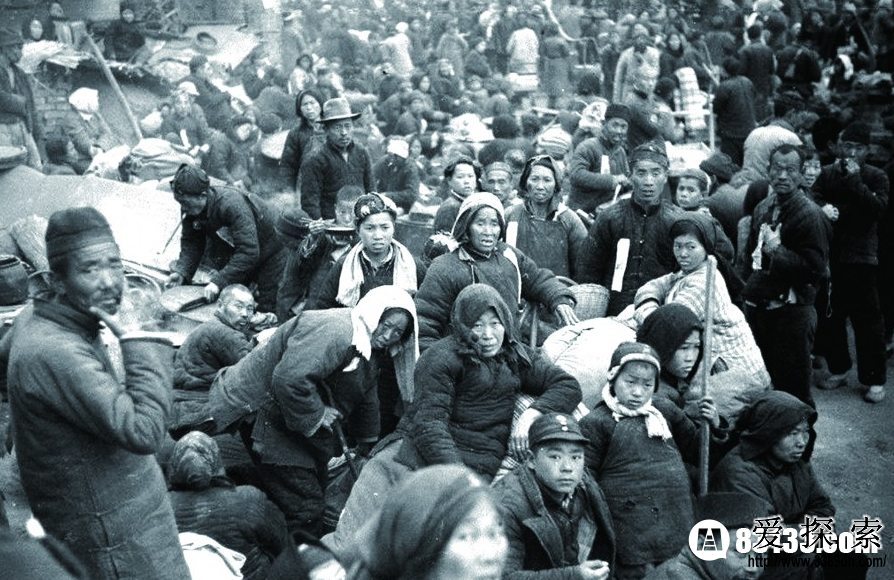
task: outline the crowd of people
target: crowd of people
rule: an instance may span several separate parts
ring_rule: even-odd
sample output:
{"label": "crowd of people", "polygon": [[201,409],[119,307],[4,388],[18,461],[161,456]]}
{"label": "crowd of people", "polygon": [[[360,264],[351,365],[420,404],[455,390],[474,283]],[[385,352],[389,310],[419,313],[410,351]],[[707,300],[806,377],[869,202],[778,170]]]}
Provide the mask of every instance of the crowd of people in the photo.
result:
{"label": "crowd of people", "polygon": [[[836,511],[811,465],[817,415],[813,391],[847,386],[855,360],[859,393],[869,405],[884,401],[887,360],[894,350],[894,259],[890,211],[894,14],[890,0],[710,2],[658,0],[531,3],[440,0],[415,5],[397,0],[382,12],[364,4],[299,2],[284,12],[283,52],[295,69],[272,65],[263,46],[230,72],[197,53],[147,130],[176,162],[165,177],[141,162],[139,145],[115,163],[114,178],[170,194],[182,210],[180,253],[162,286],[199,285],[215,316],[192,330],[175,352],[166,333],[126,328],[119,318],[125,287],[123,259],[106,218],[94,208],[71,208],[51,214],[45,231],[47,282],[0,341],[0,373],[11,410],[10,434],[28,503],[48,534],[41,545],[2,535],[0,548],[35,563],[40,578],[197,578],[199,564],[178,532],[201,534],[239,555],[245,578],[494,579],[501,578],[698,579],[857,578],[866,571],[818,556],[808,568],[793,564],[801,554],[773,554],[765,570],[731,547],[726,558],[703,562],[686,542],[696,521],[711,518],[735,529],[774,515],[788,528]],[[43,127],[36,113],[33,81],[16,66],[25,40],[18,29],[0,29],[0,145],[21,150],[19,162],[53,175],[91,173],[122,140],[102,117],[96,89],[81,86],[70,96],[71,117],[57,127]],[[606,380],[593,392],[541,347],[557,329],[587,331],[592,295],[625,332],[604,354]],[[146,56],[132,7],[124,3],[105,40],[109,57],[132,61]],[[123,374],[107,353],[109,332],[121,346]],[[419,244],[397,237],[407,223],[427,233]],[[694,163],[673,153],[694,143],[706,154]],[[235,99],[220,83],[241,85],[250,102]],[[709,493],[698,495],[699,469],[709,469]],[[486,127],[487,139],[473,138],[471,116]],[[283,149],[272,159],[268,147],[278,133]],[[27,36],[40,36],[34,19],[22,24]],[[248,467],[232,461],[233,441]]]}

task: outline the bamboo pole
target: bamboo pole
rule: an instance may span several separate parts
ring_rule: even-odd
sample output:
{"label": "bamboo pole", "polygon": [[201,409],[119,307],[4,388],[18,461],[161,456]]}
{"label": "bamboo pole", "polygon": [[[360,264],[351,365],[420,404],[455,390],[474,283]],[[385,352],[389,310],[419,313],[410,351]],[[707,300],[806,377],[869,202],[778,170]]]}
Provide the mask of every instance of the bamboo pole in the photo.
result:
{"label": "bamboo pole", "polygon": [[91,36],[88,34],[84,36],[89,46],[103,73],[116,96],[121,103],[132,129],[137,138],[137,142],[143,138],[140,126],[130,107],[129,103],[114,76],[99,48]]}
{"label": "bamboo pole", "polygon": [[[705,288],[705,324],[703,342],[703,348],[701,360],[701,398],[707,397],[708,384],[711,368],[711,357],[713,337],[713,304],[714,282],[716,267],[716,259],[712,256],[708,256],[707,272]],[[708,491],[709,460],[710,444],[710,426],[707,419],[701,418],[700,424],[699,496],[705,495]]]}

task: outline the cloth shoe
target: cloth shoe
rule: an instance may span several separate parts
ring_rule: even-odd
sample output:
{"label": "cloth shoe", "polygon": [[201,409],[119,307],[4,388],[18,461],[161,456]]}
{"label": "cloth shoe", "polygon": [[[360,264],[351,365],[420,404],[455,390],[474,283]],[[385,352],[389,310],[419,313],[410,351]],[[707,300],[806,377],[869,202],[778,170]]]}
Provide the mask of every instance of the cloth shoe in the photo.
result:
{"label": "cloth shoe", "polygon": [[823,390],[833,390],[841,387],[847,384],[847,372],[840,374],[832,374],[824,380],[818,383],[817,387]]}
{"label": "cloth shoe", "polygon": [[871,386],[867,392],[863,394],[864,401],[875,404],[880,402],[884,400],[885,396],[885,391],[884,386],[877,385],[875,386]]}

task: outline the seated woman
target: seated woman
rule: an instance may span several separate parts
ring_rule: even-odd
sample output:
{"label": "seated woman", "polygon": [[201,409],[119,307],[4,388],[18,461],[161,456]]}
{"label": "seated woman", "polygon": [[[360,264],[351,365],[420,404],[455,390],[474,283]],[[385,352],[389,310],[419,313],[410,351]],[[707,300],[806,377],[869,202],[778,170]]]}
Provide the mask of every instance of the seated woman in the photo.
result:
{"label": "seated woman", "polygon": [[[707,257],[715,254],[718,227],[708,217],[696,212],[687,212],[670,227],[670,236],[673,241],[673,252],[680,267],[678,271],[647,282],[637,292],[635,298],[638,319],[645,320],[660,304],[675,303],[685,305],[698,317],[701,327],[705,326],[705,293],[707,273]],[[730,269],[724,267],[724,260],[718,260],[718,274],[714,278],[712,301],[712,316],[713,332],[712,353],[708,361],[712,373],[730,369],[741,371],[744,378],[760,388],[769,386],[770,378],[756,342],[741,310],[732,303],[723,274]]]}
{"label": "seated woman", "polygon": [[[657,308],[637,330],[637,341],[650,345],[658,352],[662,367],[661,382],[658,393],[672,401],[692,418],[697,418],[700,389],[695,387],[699,379],[698,372],[702,358],[703,341],[701,323],[689,308],[681,304],[670,303]],[[769,387],[754,384],[737,369],[710,374],[706,392],[713,400],[720,414],[734,427],[742,410],[752,404]]]}
{"label": "seated woman", "polygon": [[[816,410],[789,394],[781,391],[772,391],[764,394],[740,418],[741,435],[739,444],[714,468],[711,480],[712,491],[745,492],[761,500],[766,508],[760,517],[779,515],[782,519],[781,525],[797,529],[806,516],[833,517],[836,510],[830,498],[819,482],[810,464],[803,458],[809,447],[814,424],[817,418]],[[761,578],[774,580],[783,579],[810,579],[815,567],[783,567],[782,560],[812,556],[804,553],[774,554],[771,549],[767,554],[771,561]],[[867,567],[856,566],[838,570],[828,562],[822,562],[825,580],[865,578]]]}
{"label": "seated woman", "polygon": [[[571,413],[581,401],[580,388],[576,380],[551,362],[539,352],[520,343],[512,313],[496,290],[484,284],[471,284],[461,291],[456,299],[452,315],[452,334],[436,343],[419,358],[413,382],[420,387],[398,431],[403,437],[375,454],[362,472],[346,504],[334,534],[323,539],[337,554],[349,545],[355,533],[381,505],[386,491],[404,479],[410,471],[429,465],[451,463],[466,465],[488,481],[492,480],[509,450],[521,458],[527,448],[527,429],[535,418],[545,412]],[[515,399],[523,393],[537,398],[513,426]]]}
{"label": "seated woman", "polygon": [[425,266],[409,252],[405,246],[393,239],[398,210],[394,202],[390,199],[377,193],[369,193],[358,198],[353,207],[354,224],[360,241],[349,252],[338,259],[320,286],[312,290],[306,305],[307,310],[343,307],[352,307],[373,288],[385,285],[395,285],[413,295],[421,284],[425,273]]}
{"label": "seated woman", "polygon": [[196,533],[210,537],[226,547],[247,556],[241,572],[245,580],[261,580],[266,578],[269,566],[290,543],[283,513],[258,489],[251,486],[237,486],[225,476],[219,448],[214,439],[203,433],[194,430],[176,442],[169,461],[169,495],[179,531]]}
{"label": "seated woman", "polygon": [[497,506],[489,487],[467,468],[459,465],[445,465],[424,468],[410,476],[390,493],[381,510],[360,530],[352,554],[344,560],[351,564],[349,577],[356,580],[443,580],[500,579],[508,549],[508,545]]}
{"label": "seated woman", "polygon": [[425,348],[447,334],[451,308],[459,292],[471,283],[483,283],[495,288],[510,310],[519,309],[522,298],[544,305],[548,311],[554,313],[562,325],[578,323],[573,307],[575,302],[571,291],[557,279],[551,271],[540,267],[523,253],[505,243],[506,224],[502,204],[492,193],[471,194],[462,204],[453,227],[451,243],[455,249],[433,261],[415,298],[419,315],[421,348]]}
{"label": "seated woman", "polygon": [[551,270],[554,274],[575,279],[578,256],[587,237],[587,231],[579,217],[561,202],[561,176],[555,161],[549,156],[539,155],[529,158],[519,180],[519,195],[524,198],[524,204],[511,207],[506,212],[507,231],[506,243],[519,249],[536,262],[540,266]]}
{"label": "seated woman", "polygon": [[[697,464],[700,442],[699,429],[680,409],[662,397],[652,398],[658,388],[661,365],[654,350],[646,344],[626,342],[617,347],[612,357],[609,380],[603,391],[603,401],[580,421],[581,430],[589,441],[586,447],[586,464],[605,493],[615,528],[617,550],[614,578],[621,580],[642,578],[649,570],[676,555],[685,543],[694,522],[691,485],[684,461]],[[713,437],[718,442],[726,439],[726,429],[710,397],[699,401],[699,415],[710,423]]]}

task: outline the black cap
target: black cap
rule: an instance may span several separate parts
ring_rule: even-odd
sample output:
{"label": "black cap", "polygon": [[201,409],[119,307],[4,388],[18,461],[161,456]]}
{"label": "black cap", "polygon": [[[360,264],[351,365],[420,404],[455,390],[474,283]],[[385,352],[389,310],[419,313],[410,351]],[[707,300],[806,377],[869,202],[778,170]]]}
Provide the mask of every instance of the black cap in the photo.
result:
{"label": "black cap", "polygon": [[547,441],[565,441],[579,443],[585,443],[589,440],[583,435],[577,422],[574,418],[568,415],[557,413],[548,413],[537,418],[530,427],[528,435],[529,443],[529,448],[533,449],[534,447]]}
{"label": "black cap", "polygon": [[205,193],[210,185],[210,181],[206,173],[200,168],[184,163],[177,170],[171,182],[171,187],[175,194],[188,195],[196,196]]}

